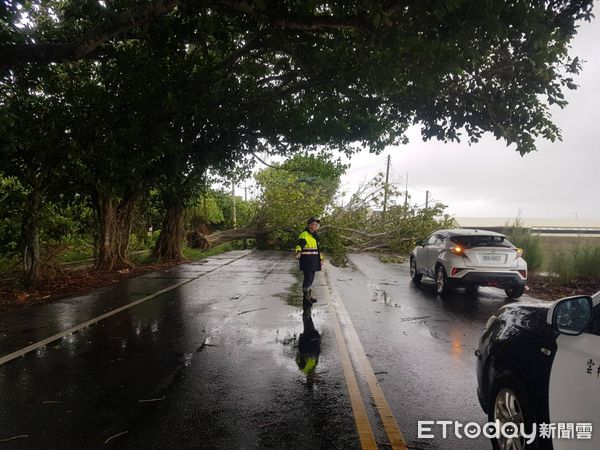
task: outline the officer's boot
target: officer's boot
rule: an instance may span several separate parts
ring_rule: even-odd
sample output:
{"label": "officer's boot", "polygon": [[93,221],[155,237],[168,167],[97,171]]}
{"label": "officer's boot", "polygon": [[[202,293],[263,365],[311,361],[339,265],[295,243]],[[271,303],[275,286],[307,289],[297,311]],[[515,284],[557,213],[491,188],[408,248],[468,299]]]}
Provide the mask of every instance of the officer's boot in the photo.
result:
{"label": "officer's boot", "polygon": [[308,291],[310,301],[313,303],[317,302],[317,299],[313,297],[312,296],[312,291],[310,288]]}
{"label": "officer's boot", "polygon": [[310,297],[310,293],[307,289],[307,291],[303,291],[303,307],[304,309],[313,307],[312,306],[312,303]]}

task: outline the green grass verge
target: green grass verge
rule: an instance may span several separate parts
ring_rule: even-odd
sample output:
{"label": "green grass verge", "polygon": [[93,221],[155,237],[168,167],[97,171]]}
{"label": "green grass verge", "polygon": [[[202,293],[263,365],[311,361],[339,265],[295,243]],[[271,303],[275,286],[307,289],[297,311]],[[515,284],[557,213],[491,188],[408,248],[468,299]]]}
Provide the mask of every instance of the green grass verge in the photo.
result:
{"label": "green grass verge", "polygon": [[210,250],[203,251],[199,249],[194,249],[185,247],[182,252],[184,258],[192,261],[196,261],[212,256],[226,252],[234,249],[234,243],[229,242],[214,247],[209,249]]}
{"label": "green grass verge", "polygon": [[556,281],[560,284],[565,284],[576,278],[584,278],[597,281],[600,281],[600,246],[587,246],[581,245],[566,251],[563,250],[552,253],[549,262],[549,271],[557,275]]}

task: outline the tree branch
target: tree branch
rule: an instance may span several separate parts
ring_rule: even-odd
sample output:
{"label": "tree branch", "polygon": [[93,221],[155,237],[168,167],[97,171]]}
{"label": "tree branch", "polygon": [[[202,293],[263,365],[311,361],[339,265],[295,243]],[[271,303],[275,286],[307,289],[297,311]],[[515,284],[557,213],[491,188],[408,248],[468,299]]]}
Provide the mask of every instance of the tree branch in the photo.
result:
{"label": "tree branch", "polygon": [[240,48],[234,52],[228,57],[215,66],[214,70],[218,70],[226,68],[236,63],[238,59],[245,55],[249,53],[254,49],[258,48],[260,43],[261,39],[268,34],[267,31],[261,31],[248,39],[248,41]]}
{"label": "tree branch", "polygon": [[[178,6],[195,1],[196,0],[157,0],[151,4],[136,8],[129,9],[121,13],[117,14],[103,25],[92,28],[80,37],[68,42],[46,42],[23,44],[0,45],[0,68],[8,68],[22,64],[29,63],[46,64],[52,62],[63,62],[81,59],[112,39],[116,38],[131,29],[148,23],[171,12]],[[226,0],[214,0],[205,5],[220,7],[253,17],[272,28],[276,28],[319,33],[334,30],[361,28],[365,27],[363,20],[357,16],[349,16],[340,18],[329,15],[310,15],[304,16],[289,14],[282,12],[270,12],[258,11],[246,1]],[[222,63],[225,67],[257,45],[252,38],[247,44]],[[257,38],[262,37],[262,33],[258,33]]]}
{"label": "tree branch", "polygon": [[105,25],[92,28],[81,37],[71,42],[47,42],[32,44],[17,44],[0,46],[0,67],[10,67],[29,62],[45,64],[52,62],[61,62],[81,59],[98,48],[98,47],[132,28],[145,24],[172,11],[175,7],[182,3],[182,0],[158,0],[149,5],[142,7],[130,9],[117,15]]}
{"label": "tree branch", "polygon": [[282,12],[259,11],[245,1],[231,0],[218,0],[216,4],[237,12],[252,16],[273,27],[278,28],[299,31],[314,32],[318,33],[331,30],[350,29],[364,28],[364,22],[359,16],[350,16],[339,18],[329,15],[305,15],[305,16],[289,14]]}
{"label": "tree branch", "polygon": [[321,232],[322,232],[328,229],[338,230],[347,232],[355,234],[362,236],[366,238],[378,238],[386,236],[390,234],[390,232],[376,233],[368,233],[363,231],[345,227],[339,226],[330,225],[326,225],[320,228]]}

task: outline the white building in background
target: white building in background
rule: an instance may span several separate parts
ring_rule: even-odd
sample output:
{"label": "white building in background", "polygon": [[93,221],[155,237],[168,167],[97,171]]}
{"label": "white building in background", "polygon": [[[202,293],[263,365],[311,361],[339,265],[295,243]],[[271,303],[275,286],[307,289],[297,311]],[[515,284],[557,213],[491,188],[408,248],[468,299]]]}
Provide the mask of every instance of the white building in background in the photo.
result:
{"label": "white building in background", "polygon": [[[595,238],[600,238],[600,219],[548,219],[520,218],[519,225],[530,230],[533,234],[541,236],[548,236],[582,238],[588,237]],[[515,218],[492,218],[470,217],[456,217],[454,220],[454,226],[461,228],[471,228],[488,230],[493,231],[501,231],[506,228],[513,226],[515,222]]]}

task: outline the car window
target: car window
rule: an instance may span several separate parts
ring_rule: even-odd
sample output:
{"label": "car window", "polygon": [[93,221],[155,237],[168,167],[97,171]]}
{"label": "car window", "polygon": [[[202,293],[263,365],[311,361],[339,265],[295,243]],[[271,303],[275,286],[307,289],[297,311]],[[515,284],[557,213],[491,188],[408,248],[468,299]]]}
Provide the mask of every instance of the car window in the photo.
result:
{"label": "car window", "polygon": [[433,234],[435,235],[430,236],[425,243],[425,245],[433,245],[437,240],[437,235]]}
{"label": "car window", "polygon": [[512,243],[508,241],[505,237],[501,236],[485,235],[471,235],[467,236],[452,236],[451,241],[466,248],[481,247],[503,247],[510,248],[514,247]]}
{"label": "car window", "polygon": [[440,245],[444,243],[445,237],[442,235],[436,235],[436,239],[437,237],[435,244],[439,246]]}
{"label": "car window", "polygon": [[593,317],[592,322],[587,332],[600,336],[600,304],[596,306],[595,307],[593,311]]}

